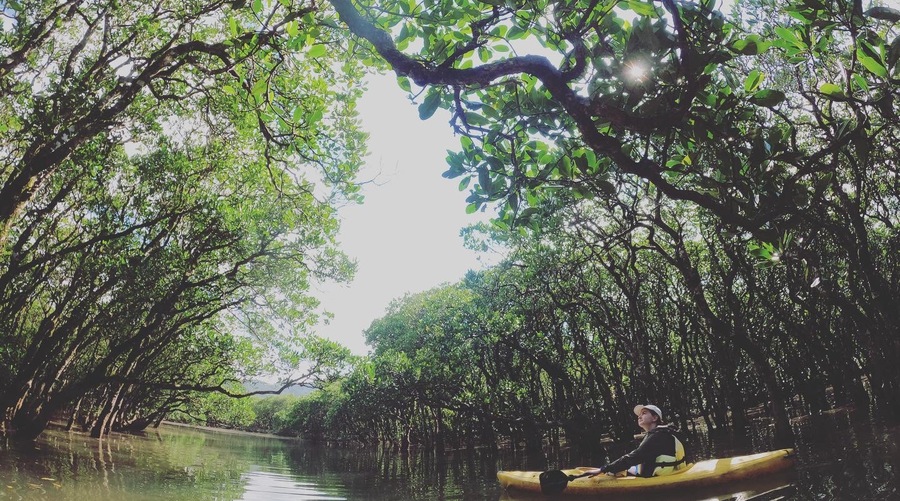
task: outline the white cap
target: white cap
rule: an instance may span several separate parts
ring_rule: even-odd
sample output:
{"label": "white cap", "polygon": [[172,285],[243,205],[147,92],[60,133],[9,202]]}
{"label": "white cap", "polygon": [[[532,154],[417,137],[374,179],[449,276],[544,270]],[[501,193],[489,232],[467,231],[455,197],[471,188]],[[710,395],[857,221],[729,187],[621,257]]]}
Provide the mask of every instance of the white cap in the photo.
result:
{"label": "white cap", "polygon": [[637,405],[634,409],[634,413],[640,417],[641,412],[645,409],[649,410],[653,412],[663,421],[663,415],[661,410],[658,406],[650,404],[645,405]]}

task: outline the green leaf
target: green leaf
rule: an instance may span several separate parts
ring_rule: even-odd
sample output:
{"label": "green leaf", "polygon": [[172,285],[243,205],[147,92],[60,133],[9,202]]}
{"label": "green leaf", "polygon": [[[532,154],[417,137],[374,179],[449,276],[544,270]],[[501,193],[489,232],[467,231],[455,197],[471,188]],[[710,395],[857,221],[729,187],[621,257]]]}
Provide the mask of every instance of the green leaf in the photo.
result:
{"label": "green leaf", "polygon": [[285,27],[286,32],[291,38],[295,37],[299,34],[299,30],[298,25],[296,20],[291,20]]}
{"label": "green leaf", "polygon": [[450,168],[446,171],[442,173],[442,177],[449,179],[452,179],[466,173],[466,170],[460,165],[458,163],[450,162],[448,157],[448,163],[450,164]]}
{"label": "green leaf", "polygon": [[629,0],[621,6],[641,16],[657,17],[657,12],[652,2],[645,2],[637,0]]}
{"label": "green leaf", "polygon": [[490,170],[494,172],[504,172],[504,165],[503,161],[498,158],[491,156],[485,158],[486,163]]}
{"label": "green leaf", "polygon": [[819,92],[828,97],[834,99],[846,99],[846,95],[841,87],[835,84],[831,83],[824,83],[819,87]]}
{"label": "green leaf", "polygon": [[761,41],[757,35],[753,35],[745,39],[737,40],[731,44],[731,49],[743,55],[757,55],[763,53],[771,47],[771,42]]}
{"label": "green leaf", "polygon": [[292,119],[295,124],[299,123],[303,120],[305,112],[302,106],[296,106],[293,110],[292,115]]}
{"label": "green leaf", "polygon": [[861,74],[855,73],[852,78],[854,82],[858,89],[865,92],[869,92],[869,87],[868,83],[865,78]]}
{"label": "green leaf", "polygon": [[429,92],[424,101],[418,108],[419,116],[421,120],[425,120],[431,117],[437,109],[440,103],[440,94],[437,92]]}
{"label": "green leaf", "polygon": [[889,75],[885,66],[879,54],[870,44],[863,40],[861,40],[858,48],[856,54],[859,61],[867,70],[880,77],[885,78]]}
{"label": "green leaf", "polygon": [[784,41],[796,47],[801,49],[806,48],[806,44],[800,39],[794,31],[784,27],[780,26],[775,28],[776,34]]}
{"label": "green leaf", "polygon": [[900,10],[887,7],[877,6],[866,11],[864,15],[877,19],[887,21],[894,23],[900,21]]}
{"label": "green leaf", "polygon": [[779,104],[786,99],[786,95],[783,92],[771,89],[765,89],[755,93],[750,99],[751,102],[759,106],[768,107],[773,107]]}
{"label": "green leaf", "polygon": [[262,96],[267,93],[268,89],[268,85],[266,79],[260,79],[254,83],[251,89],[251,93],[254,97],[258,99],[258,102],[262,102],[263,100]]}
{"label": "green leaf", "polygon": [[479,204],[477,203],[471,203],[467,205],[466,210],[466,214],[472,214],[476,212],[479,208]]}
{"label": "green leaf", "polygon": [[489,195],[493,193],[492,190],[492,183],[490,173],[485,165],[478,168],[479,184],[484,192]]}
{"label": "green leaf", "polygon": [[506,36],[509,40],[513,40],[522,39],[528,36],[528,32],[516,25],[513,25],[509,30]]}
{"label": "green leaf", "polygon": [[763,79],[763,75],[760,71],[756,70],[752,70],[745,80],[744,84],[744,88],[746,92],[750,93],[755,91],[759,86]]}
{"label": "green leaf", "polygon": [[411,83],[409,78],[404,76],[398,76],[397,79],[398,84],[400,88],[407,92],[411,92]]}
{"label": "green leaf", "polygon": [[582,174],[588,174],[591,167],[586,157],[581,155],[574,157],[574,162],[576,166]]}
{"label": "green leaf", "polygon": [[308,56],[312,58],[316,58],[324,56],[328,50],[324,44],[316,44],[311,47],[308,52]]}
{"label": "green leaf", "polygon": [[887,63],[891,66],[895,65],[900,58],[900,36],[896,36],[892,42],[889,47],[887,57]]}
{"label": "green leaf", "polygon": [[567,179],[572,177],[573,172],[572,169],[572,162],[569,157],[563,156],[565,157],[561,157],[557,163],[557,167],[559,172],[562,177]]}
{"label": "green leaf", "polygon": [[490,122],[479,114],[471,112],[466,112],[465,115],[467,123],[472,126],[481,126],[486,125]]}

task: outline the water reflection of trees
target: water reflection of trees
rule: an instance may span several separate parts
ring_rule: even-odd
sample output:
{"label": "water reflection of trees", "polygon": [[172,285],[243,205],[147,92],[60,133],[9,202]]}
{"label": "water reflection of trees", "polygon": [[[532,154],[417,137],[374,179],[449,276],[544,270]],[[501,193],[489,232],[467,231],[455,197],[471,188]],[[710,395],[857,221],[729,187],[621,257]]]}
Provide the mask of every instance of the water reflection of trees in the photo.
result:
{"label": "water reflection of trees", "polygon": [[[142,436],[112,435],[101,443],[80,434],[49,432],[31,447],[14,442],[0,443],[0,479],[6,489],[27,499],[116,501],[124,499],[225,500],[262,499],[267,488],[272,496],[290,491],[295,499],[323,497],[372,501],[387,500],[432,501],[436,499],[496,499],[500,494],[495,475],[498,469],[543,469],[551,465],[598,464],[605,459],[569,448],[538,457],[512,451],[468,450],[441,454],[418,448],[404,454],[391,448],[349,447],[231,434],[210,433],[167,427],[159,433]],[[872,499],[898,488],[900,434],[897,428],[863,413],[840,412],[820,415],[794,423],[798,441],[798,467],[791,477],[735,485],[733,493],[779,488],[782,480],[795,485],[795,492],[788,499]],[[699,434],[691,437],[692,457],[729,454],[748,448],[746,433]],[[684,500],[697,499],[697,493],[684,493]],[[750,434],[765,435],[763,429]],[[709,498],[722,492],[708,492]]]}

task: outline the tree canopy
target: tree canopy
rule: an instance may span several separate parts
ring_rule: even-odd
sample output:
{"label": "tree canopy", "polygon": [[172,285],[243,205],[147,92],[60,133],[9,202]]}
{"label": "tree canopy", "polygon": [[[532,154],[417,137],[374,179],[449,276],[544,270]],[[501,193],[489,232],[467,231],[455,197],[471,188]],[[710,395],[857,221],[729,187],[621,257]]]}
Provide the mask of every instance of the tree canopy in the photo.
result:
{"label": "tree canopy", "polygon": [[[896,152],[900,66],[900,10],[859,0],[745,0],[729,15],[708,0],[483,0],[332,0],[320,6],[291,0],[111,2],[9,2],[0,34],[0,138],[0,347],[4,426],[32,436],[61,414],[100,435],[114,429],[139,429],[176,410],[197,410],[193,392],[239,394],[238,381],[277,366],[324,391],[266,418],[280,426],[321,436],[411,444],[523,442],[529,450],[562,436],[592,445],[603,435],[630,437],[628,405],[649,399],[662,403],[683,426],[740,427],[762,405],[780,442],[790,439],[792,413],[820,411],[840,404],[900,406],[900,356]],[[469,193],[467,212],[498,207],[498,217],[479,239],[511,249],[504,263],[450,285],[400,299],[367,332],[373,356],[355,361],[339,346],[306,334],[318,308],[309,285],[319,277],[346,278],[354,268],[336,246],[335,204],[360,199],[354,177],[365,149],[354,111],[365,66],[393,69],[425,119],[446,108],[460,147],[448,153],[446,175]],[[234,406],[230,420],[247,422],[246,408]]]}
{"label": "tree canopy", "polygon": [[[418,102],[420,117],[428,120],[439,107],[447,109],[461,146],[448,154],[446,175],[470,192],[468,212],[499,207],[494,240],[509,241],[508,229],[528,230],[535,242],[515,244],[523,253],[487,275],[498,284],[455,331],[481,348],[459,358],[468,363],[459,375],[474,374],[491,391],[512,393],[487,397],[471,386],[440,402],[412,387],[401,391],[411,410],[427,407],[476,420],[485,436],[502,428],[522,438],[564,430],[576,437],[584,423],[602,421],[630,401],[675,395],[686,416],[704,416],[711,425],[743,424],[750,406],[766,402],[779,441],[789,440],[792,397],[806,398],[806,410],[826,408],[826,388],[861,404],[870,390],[877,401],[897,410],[900,385],[896,274],[897,214],[896,151],[900,39],[900,11],[874,2],[801,0],[747,0],[729,16],[709,1],[378,1],[329,0],[344,24],[398,74],[398,83]],[[373,340],[392,348],[376,352],[375,381],[382,362],[417,375],[420,351],[396,353],[410,339],[431,342],[434,327],[408,323],[409,314],[399,310],[373,325]],[[407,436],[410,423],[419,422],[425,431],[439,428],[432,419],[403,420],[397,436]],[[500,324],[483,323],[482,316],[499,311],[510,313]],[[595,403],[575,397],[588,388],[597,389]],[[628,432],[615,418],[609,424],[619,435]],[[519,421],[510,427],[503,414],[511,410]]]}
{"label": "tree canopy", "polygon": [[863,142],[885,137],[883,124],[892,124],[898,53],[895,30],[900,11],[881,6],[863,11],[860,2],[778,1],[742,2],[737,19],[728,20],[711,2],[576,1],[550,2],[357,2],[334,0],[332,4],[352,31],[369,42],[397,73],[402,87],[416,88],[422,118],[429,118],[439,106],[452,110],[451,125],[461,138],[461,149],[448,157],[448,176],[472,185],[472,211],[491,201],[501,199],[504,222],[526,221],[543,200],[562,187],[582,197],[615,192],[611,176],[623,172],[643,179],[670,199],[691,201],[738,231],[747,231],[770,241],[823,195],[821,187],[835,159]]}
{"label": "tree canopy", "polygon": [[314,281],[349,278],[354,264],[336,248],[336,205],[359,199],[355,175],[365,150],[355,111],[361,73],[349,42],[324,13],[300,2],[145,1],[63,1],[6,2],[2,13],[0,83],[0,329],[3,427],[27,437],[40,433],[49,420],[67,417],[99,436],[113,429],[140,429],[181,407],[192,392],[244,393],[236,383],[267,373],[294,374],[289,382],[316,383],[326,372],[302,372],[301,368],[323,369],[348,354],[308,335],[319,308],[309,289]]}

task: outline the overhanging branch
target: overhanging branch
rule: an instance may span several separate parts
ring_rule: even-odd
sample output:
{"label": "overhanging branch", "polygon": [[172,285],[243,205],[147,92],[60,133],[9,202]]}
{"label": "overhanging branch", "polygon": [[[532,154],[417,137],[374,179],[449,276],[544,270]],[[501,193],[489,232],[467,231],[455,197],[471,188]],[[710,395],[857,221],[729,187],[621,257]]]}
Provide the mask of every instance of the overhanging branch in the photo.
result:
{"label": "overhanging branch", "polygon": [[[722,202],[712,195],[694,190],[680,188],[666,181],[662,175],[665,170],[662,166],[646,158],[636,160],[623,151],[624,143],[620,140],[600,132],[597,127],[597,118],[592,111],[594,107],[569,86],[571,75],[553,66],[546,57],[535,55],[518,56],[465,69],[432,67],[401,52],[396,46],[388,33],[363,17],[350,0],[328,0],[353,33],[369,42],[398,75],[407,76],[419,86],[485,86],[498,79],[513,75],[528,74],[538,79],[573,120],[584,141],[592,150],[611,159],[623,172],[637,176],[650,182],[671,199],[689,201],[714,213],[727,224],[756,233],[765,222],[748,218],[737,209]],[[696,82],[678,109],[672,112],[683,115],[689,108],[689,103],[697,92]],[[619,119],[626,123],[635,119],[621,114],[599,117],[604,120]],[[620,123],[625,128],[639,132],[644,125]]]}

